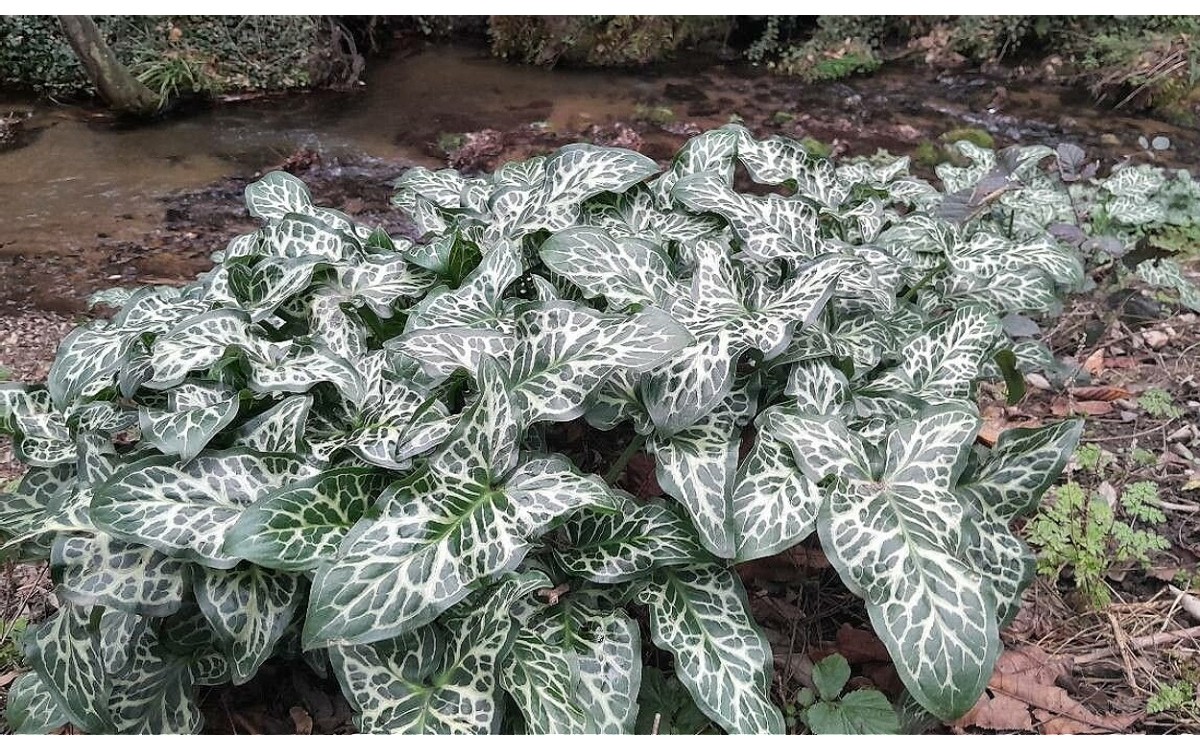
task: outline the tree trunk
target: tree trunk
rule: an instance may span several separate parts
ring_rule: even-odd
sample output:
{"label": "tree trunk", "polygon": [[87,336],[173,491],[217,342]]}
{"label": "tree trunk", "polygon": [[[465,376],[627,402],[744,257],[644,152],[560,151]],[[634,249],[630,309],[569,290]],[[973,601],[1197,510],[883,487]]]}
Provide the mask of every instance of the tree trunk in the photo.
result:
{"label": "tree trunk", "polygon": [[148,116],[156,113],[162,104],[157,95],[135,77],[122,65],[106,42],[90,16],[59,16],[60,23],[74,52],[84,67],[89,78],[104,100],[112,107],[121,113],[139,116]]}

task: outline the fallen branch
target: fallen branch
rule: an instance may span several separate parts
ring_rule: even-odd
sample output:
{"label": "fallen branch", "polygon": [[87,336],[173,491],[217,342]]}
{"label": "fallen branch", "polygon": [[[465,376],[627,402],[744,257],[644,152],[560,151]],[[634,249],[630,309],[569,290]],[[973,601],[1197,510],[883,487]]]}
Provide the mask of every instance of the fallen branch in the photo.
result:
{"label": "fallen branch", "polygon": [[[1127,643],[1131,647],[1139,649],[1164,645],[1191,638],[1200,638],[1200,626],[1197,626],[1175,631],[1171,631],[1129,639]],[[1071,657],[1075,665],[1085,664],[1100,660],[1116,654],[1116,649],[1111,646],[1079,656]]]}

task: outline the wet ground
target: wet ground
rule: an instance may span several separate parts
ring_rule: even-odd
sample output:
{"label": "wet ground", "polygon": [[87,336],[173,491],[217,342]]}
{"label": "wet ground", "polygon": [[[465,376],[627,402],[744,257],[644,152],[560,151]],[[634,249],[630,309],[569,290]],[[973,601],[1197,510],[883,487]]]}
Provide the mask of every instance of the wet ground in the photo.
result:
{"label": "wet ground", "polygon": [[[677,66],[651,73],[553,71],[505,64],[474,48],[434,47],[376,63],[361,90],[284,96],[218,104],[206,110],[136,128],[118,125],[99,111],[0,100],[0,111],[26,114],[18,147],[0,153],[0,313],[32,308],[59,313],[81,312],[87,293],[106,286],[187,279],[207,266],[207,257],[245,224],[239,194],[246,181],[281,163],[302,174],[322,203],[388,220],[389,183],[410,164],[445,165],[481,169],[580,139],[638,148],[666,160],[689,135],[737,118],[757,131],[815,138],[847,153],[910,152],[921,142],[967,125],[989,131],[999,144],[1073,141],[1112,159],[1138,152],[1138,136],[1168,135],[1174,148],[1157,156],[1167,164],[1200,164],[1200,132],[1101,110],[1072,89],[1014,83],[1001,77],[939,76],[927,70],[898,70],[842,83],[807,85],[743,65]],[[477,133],[456,152],[463,133]]]}

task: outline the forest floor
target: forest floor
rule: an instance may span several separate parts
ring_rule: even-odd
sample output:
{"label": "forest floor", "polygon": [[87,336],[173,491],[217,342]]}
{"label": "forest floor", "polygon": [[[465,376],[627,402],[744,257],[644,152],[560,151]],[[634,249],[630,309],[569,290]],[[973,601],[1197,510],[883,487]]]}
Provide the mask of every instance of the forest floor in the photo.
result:
{"label": "forest floor", "polygon": [[[1070,733],[1074,732],[1200,732],[1200,575],[1200,327],[1196,314],[1161,305],[1134,290],[1111,289],[1102,280],[1096,291],[1073,299],[1043,335],[1068,368],[1053,380],[1033,375],[1024,399],[1008,407],[1000,391],[986,386],[981,395],[985,442],[1010,426],[1032,426],[1077,414],[1086,418],[1082,447],[1061,482],[1078,484],[1086,499],[1082,513],[1048,511],[1066,508],[1062,490],[1052,491],[1026,530],[1091,546],[1093,562],[1101,567],[1084,596],[1071,563],[1089,564],[1083,557],[1043,571],[1026,593],[1021,611],[1003,633],[1007,649],[979,706],[952,727],[909,726],[916,731]],[[61,257],[53,268],[7,263],[0,275],[0,378],[43,380],[60,339],[88,315],[84,301],[92,290],[116,284],[183,284],[208,267],[211,252],[254,225],[242,207],[241,193],[249,178],[223,180],[201,190],[173,195],[165,201],[163,225],[137,242],[98,242],[83,257]],[[794,706],[797,691],[810,684],[813,663],[837,651],[854,665],[853,687],[872,685],[895,697],[901,687],[882,644],[873,635],[859,600],[849,594],[812,540],[784,554],[740,567],[754,612],[775,650],[775,698],[781,706]],[[247,686],[210,690],[202,697],[209,733],[326,733],[351,731],[349,709],[333,681],[320,679],[300,665],[274,664]],[[404,165],[371,162],[350,170],[325,166],[316,153],[300,152],[282,165],[304,177],[317,201],[398,234],[406,231],[389,204],[390,182]],[[56,602],[45,567],[9,564],[0,569],[0,698],[22,669],[15,641],[23,627],[52,613]],[[535,133],[476,135],[449,156],[462,167],[484,168],[499,160],[551,144]],[[1134,531],[1160,535],[1166,544],[1139,559],[1117,527],[1118,520]],[[1162,515],[1127,509],[1125,490],[1141,482],[1153,482],[1156,491],[1146,502]],[[0,445],[0,488],[20,474],[7,445]],[[613,130],[605,140],[637,148],[646,138],[636,131]],[[59,283],[53,305],[38,297],[49,276]],[[662,149],[668,153],[688,134],[681,131]],[[634,461],[625,481],[635,481],[640,466]],[[1104,504],[1111,513],[1091,513]]]}

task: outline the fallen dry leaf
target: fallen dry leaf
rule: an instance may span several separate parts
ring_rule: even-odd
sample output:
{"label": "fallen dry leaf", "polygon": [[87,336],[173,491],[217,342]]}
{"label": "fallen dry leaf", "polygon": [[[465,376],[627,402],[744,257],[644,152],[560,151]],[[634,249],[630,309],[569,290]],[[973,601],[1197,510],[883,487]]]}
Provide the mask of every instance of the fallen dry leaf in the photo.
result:
{"label": "fallen dry leaf", "polygon": [[1099,348],[1085,359],[1082,368],[1094,377],[1099,375],[1104,370],[1105,352],[1105,348]]}
{"label": "fallen dry leaf", "polygon": [[1083,414],[1093,416],[1099,416],[1111,413],[1114,409],[1113,405],[1106,401],[1075,401],[1060,397],[1054,399],[1050,406],[1051,412],[1056,416],[1063,417],[1072,414]]}
{"label": "fallen dry leaf", "polygon": [[311,735],[313,728],[313,719],[303,707],[298,706],[294,706],[290,709],[289,714],[293,722],[296,734],[303,735]]}
{"label": "fallen dry leaf", "polygon": [[1012,421],[1003,415],[995,419],[986,418],[978,433],[978,439],[984,444],[990,447],[996,443],[1002,433],[1011,429],[1040,427],[1043,421],[1034,418]]}
{"label": "fallen dry leaf", "polygon": [[891,658],[885,646],[879,638],[870,630],[856,628],[844,622],[836,633],[836,650],[840,653],[852,664],[868,662],[890,662]]}
{"label": "fallen dry leaf", "polygon": [[0,675],[0,688],[5,687],[16,680],[16,679],[21,673],[14,670]]}
{"label": "fallen dry leaf", "polygon": [[1084,387],[1074,388],[1070,390],[1071,395],[1076,399],[1082,401],[1102,401],[1109,402],[1127,398],[1133,395],[1131,392],[1123,388],[1112,386],[1090,386]]}
{"label": "fallen dry leaf", "polygon": [[955,728],[977,727],[998,731],[1028,731],[1036,727],[1042,734],[1092,734],[1125,731],[1141,714],[1096,715],[1055,683],[1070,672],[1072,662],[1068,659],[1051,657],[1036,646],[1026,645],[1007,650],[1000,656],[985,693],[971,710],[954,724]]}

